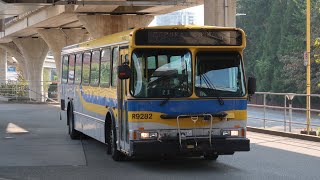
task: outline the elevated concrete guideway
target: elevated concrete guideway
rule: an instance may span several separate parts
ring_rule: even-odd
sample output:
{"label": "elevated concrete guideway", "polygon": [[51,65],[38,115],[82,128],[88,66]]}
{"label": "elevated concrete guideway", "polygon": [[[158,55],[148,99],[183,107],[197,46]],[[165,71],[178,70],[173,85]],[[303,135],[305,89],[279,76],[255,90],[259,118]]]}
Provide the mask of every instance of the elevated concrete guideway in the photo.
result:
{"label": "elevated concrete guideway", "polygon": [[[204,4],[204,15],[205,25],[228,26],[235,26],[236,4],[236,0],[132,0],[49,0],[0,0],[0,48],[8,52],[17,59],[21,67],[25,79],[34,82],[29,88],[33,91],[37,92],[42,85],[39,77],[42,73],[42,66],[47,50],[51,50],[53,54],[60,79],[60,64],[61,49],[65,46],[100,37],[132,28],[146,26],[153,20],[154,16],[171,12],[202,4]],[[5,55],[0,55],[0,67],[5,67]],[[30,93],[30,98],[41,99],[41,94],[37,93]],[[28,46],[33,46],[38,48],[31,48]],[[41,53],[36,51],[42,51]]]}
{"label": "elevated concrete guideway", "polygon": [[[199,0],[192,0],[184,1],[179,0],[139,1],[127,1],[123,0],[113,1],[93,1],[88,0],[84,1],[75,1],[77,5],[71,4],[65,5],[68,1],[57,1],[53,7],[53,3],[48,3],[35,10],[26,12],[11,20],[5,23],[4,35],[0,40],[0,42],[6,42],[10,41],[15,37],[38,36],[36,30],[38,28],[82,28],[83,26],[79,21],[77,17],[79,15],[90,15],[94,14],[115,15],[148,15],[152,16],[171,12],[193,6],[203,4],[203,1]],[[27,6],[26,2],[23,6]],[[42,5],[45,3],[41,3],[38,5]],[[20,4],[16,4],[17,7]],[[65,4],[63,5],[57,5],[59,4]]]}

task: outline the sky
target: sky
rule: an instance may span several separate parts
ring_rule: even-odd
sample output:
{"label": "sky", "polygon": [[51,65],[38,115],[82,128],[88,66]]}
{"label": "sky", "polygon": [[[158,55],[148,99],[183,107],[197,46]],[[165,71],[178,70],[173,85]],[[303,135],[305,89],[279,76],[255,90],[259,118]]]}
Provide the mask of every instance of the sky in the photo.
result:
{"label": "sky", "polygon": [[[195,13],[196,17],[195,24],[198,25],[204,25],[204,9],[203,5],[198,5],[200,6],[197,6],[185,9],[185,10]],[[155,26],[157,25],[155,21],[155,19],[148,25],[151,26]]]}
{"label": "sky", "polygon": [[198,25],[204,25],[204,6],[202,5],[198,6],[197,6],[189,8],[187,10],[195,13],[197,18],[196,23]]}

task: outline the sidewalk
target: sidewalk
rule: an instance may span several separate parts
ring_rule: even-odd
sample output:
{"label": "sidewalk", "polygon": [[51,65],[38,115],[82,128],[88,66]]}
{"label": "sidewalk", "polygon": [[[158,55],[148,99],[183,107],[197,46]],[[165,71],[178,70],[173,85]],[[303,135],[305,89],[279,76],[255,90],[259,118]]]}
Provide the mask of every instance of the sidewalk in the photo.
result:
{"label": "sidewalk", "polygon": [[274,148],[297,153],[316,157],[320,157],[320,142],[316,142],[297,139],[291,138],[272,135],[264,134],[253,132],[249,132],[248,131],[247,136],[250,140],[251,144],[251,148],[254,148],[256,144],[257,145]]}

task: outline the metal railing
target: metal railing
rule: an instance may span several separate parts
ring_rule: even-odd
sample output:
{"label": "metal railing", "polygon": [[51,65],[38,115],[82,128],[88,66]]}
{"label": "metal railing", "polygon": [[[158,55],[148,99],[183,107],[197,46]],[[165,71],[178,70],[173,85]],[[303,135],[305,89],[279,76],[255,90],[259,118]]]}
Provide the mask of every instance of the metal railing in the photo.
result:
{"label": "metal railing", "polygon": [[[315,133],[316,131],[319,136],[320,126],[320,119],[319,115],[320,111],[318,106],[317,109],[312,109],[312,105],[320,104],[320,95],[316,94],[310,94],[311,101],[311,105],[310,109],[304,107],[305,102],[302,101],[306,99],[307,94],[283,93],[257,92],[251,100],[248,105],[248,126],[267,128],[280,131],[288,132],[301,133],[301,132],[308,133],[310,132],[306,132],[307,127],[313,128],[310,133]],[[306,117],[305,113],[310,110],[311,114],[310,122],[306,121]],[[262,121],[262,124],[257,122],[256,120]]]}
{"label": "metal railing", "polygon": [[57,87],[55,91],[51,88],[54,86],[58,87],[56,82],[48,81],[43,81],[35,83],[30,81],[6,81],[4,82],[0,82],[0,100],[3,101],[29,102],[50,102],[57,103],[58,95],[58,89]]}

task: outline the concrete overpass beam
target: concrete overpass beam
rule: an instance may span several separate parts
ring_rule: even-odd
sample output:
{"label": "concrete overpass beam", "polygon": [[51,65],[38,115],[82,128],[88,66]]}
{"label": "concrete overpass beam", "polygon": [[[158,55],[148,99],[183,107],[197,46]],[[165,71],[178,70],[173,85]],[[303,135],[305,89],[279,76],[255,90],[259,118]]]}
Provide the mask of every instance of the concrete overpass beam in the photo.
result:
{"label": "concrete overpass beam", "polygon": [[63,47],[85,41],[88,39],[87,32],[85,29],[41,29],[37,30],[38,33],[43,39],[47,44],[49,48],[53,53],[55,61],[57,73],[58,75],[58,80],[60,80],[60,76],[61,58],[61,51]]}
{"label": "concrete overpass beam", "polygon": [[20,50],[25,60],[26,65],[28,74],[29,86],[29,97],[37,101],[42,101],[43,97],[43,65],[44,61],[49,49],[47,45],[43,39],[39,38],[19,38],[13,40],[16,45]]}
{"label": "concrete overpass beam", "polygon": [[23,57],[20,51],[16,45],[12,42],[8,43],[2,44],[0,44],[0,48],[4,49],[5,50],[11,54],[18,62],[20,69],[22,72],[23,78],[26,80],[28,80],[28,74],[26,65]]}
{"label": "concrete overpass beam", "polygon": [[7,79],[7,53],[4,49],[0,49],[0,84],[3,83],[5,83]]}
{"label": "concrete overpass beam", "polygon": [[154,16],[148,15],[78,15],[79,20],[88,31],[90,34],[92,38],[98,38],[107,35],[127,30],[133,28],[141,27],[146,26],[153,20]]}
{"label": "concrete overpass beam", "polygon": [[219,26],[232,27],[236,27],[236,0],[204,0],[204,24],[206,25]]}

